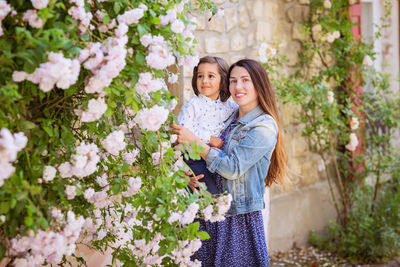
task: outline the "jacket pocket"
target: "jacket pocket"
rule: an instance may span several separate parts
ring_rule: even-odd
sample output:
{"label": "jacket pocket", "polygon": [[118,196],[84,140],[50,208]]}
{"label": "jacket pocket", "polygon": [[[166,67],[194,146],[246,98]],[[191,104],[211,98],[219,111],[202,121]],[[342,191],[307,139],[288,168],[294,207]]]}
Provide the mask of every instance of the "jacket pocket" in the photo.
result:
{"label": "jacket pocket", "polygon": [[248,130],[246,129],[241,129],[233,135],[232,139],[238,142],[239,142],[245,137],[246,137]]}

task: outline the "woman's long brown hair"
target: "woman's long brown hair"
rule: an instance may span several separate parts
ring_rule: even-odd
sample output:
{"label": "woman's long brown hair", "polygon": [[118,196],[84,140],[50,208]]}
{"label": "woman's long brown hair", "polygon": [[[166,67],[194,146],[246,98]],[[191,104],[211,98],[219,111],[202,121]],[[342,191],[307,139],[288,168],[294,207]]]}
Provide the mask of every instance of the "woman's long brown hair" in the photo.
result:
{"label": "woman's long brown hair", "polygon": [[274,182],[282,185],[287,177],[287,158],[285,148],[284,150],[283,137],[275,97],[271,84],[266,71],[262,65],[255,60],[247,59],[242,59],[230,66],[228,73],[228,79],[234,67],[242,67],[246,69],[250,75],[253,84],[258,94],[259,104],[265,113],[266,113],[273,117],[278,127],[278,132],[276,146],[271,158],[271,160],[267,176],[265,179],[265,186],[271,186]]}

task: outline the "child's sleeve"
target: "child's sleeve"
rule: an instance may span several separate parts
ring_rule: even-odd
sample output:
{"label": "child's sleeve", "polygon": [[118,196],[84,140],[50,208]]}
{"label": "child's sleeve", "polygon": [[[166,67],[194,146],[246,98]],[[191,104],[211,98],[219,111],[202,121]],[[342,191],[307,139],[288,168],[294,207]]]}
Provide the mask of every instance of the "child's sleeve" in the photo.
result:
{"label": "child's sleeve", "polygon": [[193,105],[193,101],[190,101],[190,100],[184,104],[181,109],[177,119],[178,119],[178,124],[185,127],[190,130],[193,131],[194,127],[195,115],[196,114],[195,109],[195,105]]}

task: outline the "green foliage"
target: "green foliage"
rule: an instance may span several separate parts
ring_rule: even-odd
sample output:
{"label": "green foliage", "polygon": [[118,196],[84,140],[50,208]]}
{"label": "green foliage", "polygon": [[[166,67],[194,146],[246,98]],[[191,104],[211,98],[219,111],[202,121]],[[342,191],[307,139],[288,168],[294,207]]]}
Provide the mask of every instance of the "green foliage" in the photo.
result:
{"label": "green foliage", "polygon": [[[181,0],[167,1],[84,1],[84,11],[92,14],[90,21],[92,27],[82,27],[80,19],[74,18],[71,11],[77,1],[61,1],[50,0],[47,6],[41,9],[34,9],[31,1],[9,0],[12,11],[1,22],[4,33],[0,38],[0,129],[6,128],[12,133],[22,132],[28,139],[26,147],[18,153],[17,161],[11,162],[15,170],[0,186],[0,239],[0,258],[9,257],[12,261],[28,257],[33,251],[11,252],[11,241],[33,236],[42,230],[61,234],[69,219],[67,213],[71,211],[78,217],[91,221],[97,225],[94,232],[81,231],[81,242],[100,251],[112,248],[114,261],[133,266],[142,265],[148,255],[138,255],[133,249],[136,240],[145,241],[145,245],[161,234],[157,244],[159,248],[152,256],[163,256],[163,264],[167,266],[178,265],[171,251],[183,249],[182,242],[208,238],[207,233],[199,231],[198,221],[184,226],[180,221],[168,222],[171,213],[182,213],[194,202],[202,209],[216,201],[204,190],[191,193],[187,187],[189,180],[185,173],[188,169],[179,158],[181,153],[174,150],[169,126],[175,119],[171,111],[177,98],[170,94],[165,84],[161,89],[146,95],[137,93],[136,87],[140,73],[148,72],[155,78],[166,80],[172,73],[167,69],[154,69],[146,61],[150,49],[139,40],[143,35],[161,36],[172,53],[176,68],[177,60],[193,54],[193,43],[181,34],[173,32],[170,24],[160,25],[161,17],[177,5],[182,5],[176,16],[186,24],[193,24],[187,12],[210,9],[214,15],[218,8],[211,1],[200,1],[196,8],[191,2],[184,5]],[[29,80],[18,81],[12,78],[16,71],[34,73],[43,63],[48,62],[50,53],[61,53],[64,58],[77,60],[81,52],[96,43],[104,50],[112,42],[117,42],[115,29],[120,23],[118,17],[130,10],[142,8],[145,3],[145,11],[137,23],[131,23],[126,34],[128,41],[120,53],[126,53],[121,71],[101,92],[88,93],[85,87],[95,71],[85,67],[82,60],[78,78],[70,87],[61,89],[58,85],[46,91],[38,86],[39,81]],[[99,159],[92,174],[63,176],[60,170],[60,164],[88,160],[77,155],[77,147],[83,144],[92,144],[99,149]],[[141,128],[133,120],[138,113],[155,106],[161,107],[169,115],[157,130],[152,131]],[[87,111],[91,100],[105,97],[106,111],[99,119],[88,122],[82,121],[78,111]],[[108,151],[103,142],[109,134],[125,129],[124,141],[127,147],[114,155]],[[34,28],[23,18],[28,10],[33,10],[44,23],[40,28]],[[107,205],[100,206],[84,194],[90,189],[106,195]],[[142,181],[142,185],[134,195],[126,194],[134,177]],[[186,157],[198,158],[202,148],[193,144],[188,152],[184,152]],[[57,171],[54,179],[47,181],[44,177],[45,166],[54,167]],[[138,156],[129,164],[122,153],[136,151]],[[70,197],[65,191],[70,185],[76,189],[76,196]],[[55,208],[62,214],[56,219],[52,212]],[[66,70],[62,69],[50,69],[53,74]],[[49,263],[64,265],[68,261],[65,256],[61,263]],[[106,185],[99,183],[98,179],[104,177]],[[76,258],[79,263],[84,264],[83,258]],[[106,54],[100,63],[107,61]],[[115,23],[115,27],[105,28]]]}
{"label": "green foliage", "polygon": [[365,186],[359,189],[354,192],[354,204],[351,211],[346,226],[332,222],[326,229],[326,235],[322,235],[312,232],[310,236],[310,243],[320,249],[328,250],[341,257],[346,258],[353,263],[368,263],[385,262],[400,254],[400,177],[398,174],[379,192],[379,196],[374,203],[374,208],[372,208],[371,201],[374,194],[374,188],[370,186]]}

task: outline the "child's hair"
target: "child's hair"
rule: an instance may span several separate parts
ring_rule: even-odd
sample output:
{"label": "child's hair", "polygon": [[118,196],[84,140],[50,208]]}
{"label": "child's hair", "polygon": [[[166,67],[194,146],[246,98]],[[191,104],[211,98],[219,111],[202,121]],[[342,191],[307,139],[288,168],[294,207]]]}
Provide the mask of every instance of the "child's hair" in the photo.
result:
{"label": "child's hair", "polygon": [[225,102],[230,96],[230,94],[228,86],[228,72],[229,66],[224,59],[220,58],[221,57],[210,56],[206,56],[201,58],[197,66],[193,68],[192,87],[194,92],[197,97],[199,95],[199,91],[197,87],[197,82],[198,68],[202,63],[206,63],[217,64],[219,73],[221,77],[219,89],[220,89],[219,97],[222,102]]}

